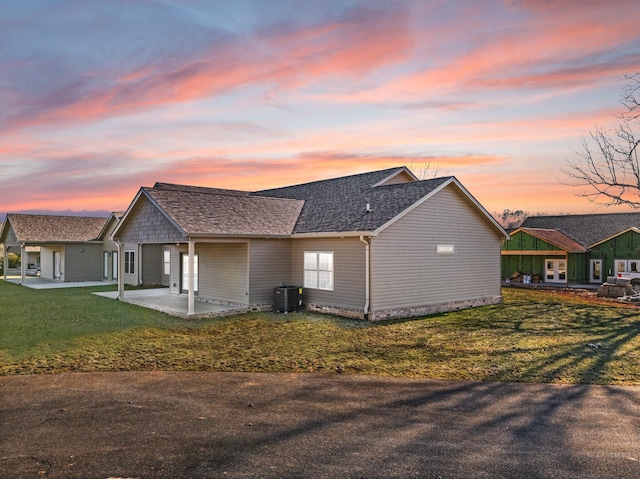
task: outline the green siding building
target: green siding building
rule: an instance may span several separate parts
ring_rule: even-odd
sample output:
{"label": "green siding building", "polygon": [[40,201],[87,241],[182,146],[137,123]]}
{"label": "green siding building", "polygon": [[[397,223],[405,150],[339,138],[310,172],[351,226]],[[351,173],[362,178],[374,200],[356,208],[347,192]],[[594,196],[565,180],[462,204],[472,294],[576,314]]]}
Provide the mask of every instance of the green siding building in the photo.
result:
{"label": "green siding building", "polygon": [[521,227],[510,233],[511,239],[502,245],[502,279],[510,279],[515,272],[531,277],[533,282],[539,282],[561,284],[600,284],[606,281],[607,276],[627,275],[640,278],[640,213],[618,213],[614,214],[590,215],[540,216],[528,218]]}

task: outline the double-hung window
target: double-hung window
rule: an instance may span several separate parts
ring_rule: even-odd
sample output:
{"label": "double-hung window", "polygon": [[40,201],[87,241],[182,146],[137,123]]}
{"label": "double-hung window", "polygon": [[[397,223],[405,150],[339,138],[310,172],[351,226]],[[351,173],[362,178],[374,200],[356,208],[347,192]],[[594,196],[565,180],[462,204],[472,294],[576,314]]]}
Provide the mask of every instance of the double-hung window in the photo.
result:
{"label": "double-hung window", "polygon": [[334,252],[304,252],[304,287],[308,288],[326,290],[334,290]]}
{"label": "double-hung window", "polygon": [[124,256],[125,264],[125,273],[130,274],[134,274],[135,272],[135,252],[133,251],[125,251],[125,258]]}

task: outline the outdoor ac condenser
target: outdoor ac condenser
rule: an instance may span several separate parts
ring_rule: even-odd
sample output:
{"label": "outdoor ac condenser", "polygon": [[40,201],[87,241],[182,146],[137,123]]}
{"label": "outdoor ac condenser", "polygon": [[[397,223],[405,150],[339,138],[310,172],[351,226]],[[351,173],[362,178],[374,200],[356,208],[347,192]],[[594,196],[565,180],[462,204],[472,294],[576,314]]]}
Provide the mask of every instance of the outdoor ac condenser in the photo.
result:
{"label": "outdoor ac condenser", "polygon": [[274,288],[274,310],[280,312],[290,312],[297,311],[302,305],[302,288],[297,286],[285,286]]}

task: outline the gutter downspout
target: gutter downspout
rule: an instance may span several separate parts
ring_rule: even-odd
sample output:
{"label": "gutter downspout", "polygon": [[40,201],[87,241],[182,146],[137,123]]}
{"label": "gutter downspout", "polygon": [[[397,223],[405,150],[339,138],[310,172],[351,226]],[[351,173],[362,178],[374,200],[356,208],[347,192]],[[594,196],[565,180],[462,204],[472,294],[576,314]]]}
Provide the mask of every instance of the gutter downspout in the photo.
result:
{"label": "gutter downspout", "polygon": [[365,304],[363,309],[364,315],[364,319],[368,320],[369,316],[370,296],[370,245],[368,241],[364,239],[362,234],[359,238],[362,243],[366,245],[365,254]]}
{"label": "gutter downspout", "polygon": [[195,274],[194,270],[195,266],[195,242],[189,237],[188,246],[188,303],[187,314],[192,316],[195,312]]}

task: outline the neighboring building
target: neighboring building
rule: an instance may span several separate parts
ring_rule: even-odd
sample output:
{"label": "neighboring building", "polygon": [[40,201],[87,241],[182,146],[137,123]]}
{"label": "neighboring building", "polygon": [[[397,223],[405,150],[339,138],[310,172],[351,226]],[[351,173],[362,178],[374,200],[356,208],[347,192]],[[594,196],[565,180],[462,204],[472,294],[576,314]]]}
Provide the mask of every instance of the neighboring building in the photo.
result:
{"label": "neighboring building", "polygon": [[502,275],[504,279],[509,278],[516,272],[538,278],[543,282],[561,284],[600,284],[606,281],[607,276],[640,273],[640,213],[615,213],[607,214],[536,216],[527,218],[520,227],[511,233],[511,241],[505,242],[502,248]]}
{"label": "neighboring building", "polygon": [[185,294],[188,298],[188,314],[193,314],[195,299],[228,303],[258,309],[269,309],[272,305],[274,287],[291,285],[303,287],[303,300],[307,308],[352,317],[374,320],[395,317],[406,317],[500,302],[500,242],[509,237],[492,217],[454,177],[419,181],[407,168],[402,167],[276,189],[250,192],[157,183],[153,188],[141,187],[112,235],[120,245],[120,267],[119,296],[124,298],[124,283],[157,283],[169,285],[170,294]]}
{"label": "neighboring building", "polygon": [[[118,216],[113,213],[109,219],[92,217],[19,214],[8,214],[0,234],[0,242],[4,247],[4,260],[7,265],[7,255],[11,252],[20,254],[22,259],[20,273],[23,282],[27,275],[39,274],[40,278],[67,282],[109,280],[117,279],[117,271],[111,270],[112,260],[107,266],[107,257],[118,250],[114,243],[109,241],[107,236],[112,232],[118,220]],[[4,276],[5,280],[8,272],[5,268]]]}

